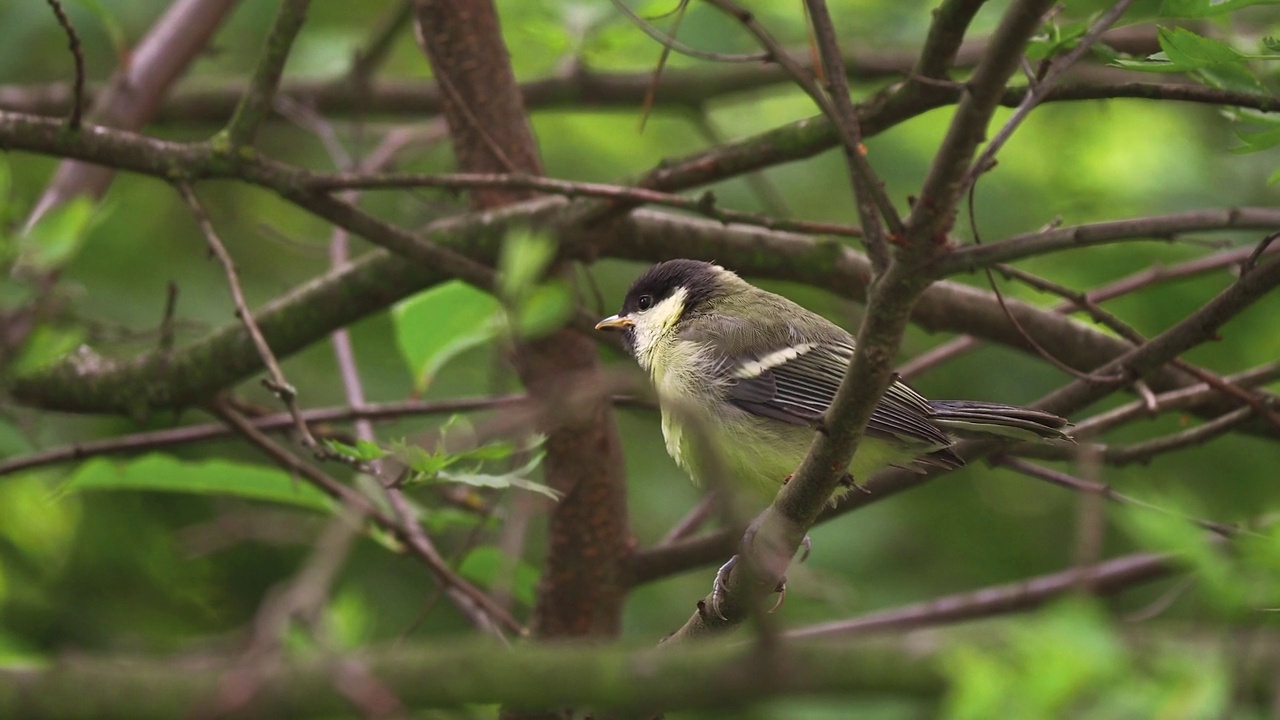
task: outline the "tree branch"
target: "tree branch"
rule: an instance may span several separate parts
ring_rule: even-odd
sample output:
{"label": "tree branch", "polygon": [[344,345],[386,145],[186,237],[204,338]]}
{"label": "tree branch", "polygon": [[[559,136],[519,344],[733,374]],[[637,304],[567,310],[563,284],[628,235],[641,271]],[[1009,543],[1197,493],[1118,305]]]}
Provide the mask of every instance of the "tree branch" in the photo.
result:
{"label": "tree branch", "polygon": [[293,43],[305,20],[309,0],[282,0],[261,56],[249,84],[223,133],[230,150],[235,153],[240,147],[252,147],[258,129],[271,111],[271,106]]}

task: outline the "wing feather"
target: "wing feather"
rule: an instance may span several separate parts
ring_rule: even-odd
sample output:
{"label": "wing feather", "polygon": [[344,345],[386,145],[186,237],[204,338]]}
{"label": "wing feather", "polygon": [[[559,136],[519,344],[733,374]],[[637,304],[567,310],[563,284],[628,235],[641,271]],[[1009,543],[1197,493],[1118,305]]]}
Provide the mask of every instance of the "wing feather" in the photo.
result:
{"label": "wing feather", "polygon": [[[800,342],[788,348],[775,350],[757,357],[723,358],[718,365],[721,369],[720,381],[729,402],[748,412],[797,425],[816,426],[835,397],[853,353],[853,346],[842,343]],[[927,400],[903,383],[895,381],[874,409],[867,427],[869,433],[940,448],[948,446],[953,440],[933,421],[934,412]]]}

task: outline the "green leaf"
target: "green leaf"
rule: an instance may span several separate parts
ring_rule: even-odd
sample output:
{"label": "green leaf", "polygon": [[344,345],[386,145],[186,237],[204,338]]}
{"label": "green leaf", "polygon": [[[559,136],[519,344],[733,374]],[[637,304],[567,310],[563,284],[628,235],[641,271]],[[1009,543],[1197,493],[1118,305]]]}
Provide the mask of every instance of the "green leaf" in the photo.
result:
{"label": "green leaf", "polygon": [[43,215],[36,224],[23,233],[19,240],[19,250],[18,267],[34,273],[42,273],[62,267],[78,253],[88,235],[94,221],[95,203],[88,198],[81,196],[53,208]]}
{"label": "green leaf", "polygon": [[572,314],[574,307],[574,298],[568,285],[558,280],[552,280],[535,288],[519,301],[514,310],[515,314],[514,323],[517,334],[526,339],[535,339],[547,336],[562,327]]}
{"label": "green leaf", "polygon": [[484,444],[473,449],[461,452],[456,454],[458,459],[482,461],[505,459],[515,453],[517,448],[514,444],[508,441],[501,440]]}
{"label": "green leaf", "polygon": [[1237,137],[1246,144],[1242,146],[1230,149],[1233,153],[1242,154],[1262,151],[1280,145],[1280,127],[1254,132],[1236,132]]}
{"label": "green leaf", "polygon": [[532,605],[535,599],[535,592],[539,576],[535,568],[523,560],[506,556],[498,548],[491,546],[479,546],[468,553],[458,567],[459,574],[473,583],[487,589],[493,588],[496,582],[504,578],[509,580],[512,597],[526,606]]}
{"label": "green leaf", "polygon": [[156,452],[138,459],[120,462],[98,457],[83,463],[62,487],[66,492],[111,491],[149,491],[237,497],[291,505],[329,513],[333,506],[331,499],[311,485],[298,481],[282,470],[223,460],[197,461],[183,461]]}
{"label": "green leaf", "polygon": [[1280,181],[1280,169],[1276,169],[1268,178],[1267,181],[1267,185],[1273,185]]}
{"label": "green leaf", "polygon": [[388,453],[376,443],[364,440],[358,440],[355,447],[331,439],[325,441],[326,447],[335,453],[360,462],[369,462],[385,457]]}
{"label": "green leaf", "polygon": [[1088,21],[1078,21],[1059,26],[1055,25],[1050,26],[1047,33],[1036,37],[1029,43],[1025,54],[1030,61],[1040,61],[1069,50],[1075,46],[1080,38],[1086,33],[1090,24]]}
{"label": "green leaf", "polygon": [[1193,570],[1199,587],[1222,607],[1229,608],[1238,606],[1243,598],[1231,560],[1209,538],[1207,533],[1187,518],[1202,516],[1199,504],[1188,495],[1167,492],[1151,503],[1169,512],[1154,512],[1148,508],[1125,507],[1117,514],[1121,525],[1140,544],[1149,549],[1172,553]]}
{"label": "green leaf", "polygon": [[500,294],[509,302],[516,303],[535,289],[555,257],[557,250],[556,242],[550,235],[526,230],[517,230],[509,233],[502,247],[498,265],[499,274],[498,285]]}
{"label": "green leaf", "polygon": [[1262,83],[1246,63],[1217,65],[1201,68],[1192,72],[1192,75],[1209,86],[1230,91],[1249,93],[1263,93],[1265,89]]}
{"label": "green leaf", "polygon": [[[467,472],[461,472],[446,470],[439,473],[440,478],[444,480],[476,487],[499,489],[515,488],[543,495],[553,500],[560,500],[559,492],[548,486],[527,479],[524,475],[529,466],[515,471],[501,475]],[[540,462],[540,455],[535,462]]]}
{"label": "green leaf", "polygon": [[1157,53],[1146,59],[1137,60],[1129,59],[1118,59],[1109,64],[1113,66],[1132,71],[1156,73],[1184,73],[1183,69],[1167,60],[1163,53]]}
{"label": "green leaf", "polygon": [[497,331],[500,306],[493,297],[460,281],[450,281],[418,294],[396,305],[392,312],[398,347],[413,376],[416,390],[422,391],[429,385],[441,367],[462,352],[491,340]]}
{"label": "green leaf", "polygon": [[391,446],[397,459],[403,463],[417,474],[410,482],[417,482],[432,481],[439,472],[458,460],[457,456],[453,456],[440,452],[431,452],[419,446],[407,444],[403,441],[396,441]]}
{"label": "green leaf", "polygon": [[1159,43],[1168,60],[1181,68],[1187,70],[1218,65],[1242,63],[1245,59],[1243,55],[1225,43],[1207,38],[1181,27],[1174,28],[1160,28],[1158,32]]}
{"label": "green leaf", "polygon": [[30,373],[50,365],[71,353],[83,340],[83,332],[77,328],[65,329],[47,325],[38,325],[28,337],[22,347],[19,355],[10,369],[17,375]]}

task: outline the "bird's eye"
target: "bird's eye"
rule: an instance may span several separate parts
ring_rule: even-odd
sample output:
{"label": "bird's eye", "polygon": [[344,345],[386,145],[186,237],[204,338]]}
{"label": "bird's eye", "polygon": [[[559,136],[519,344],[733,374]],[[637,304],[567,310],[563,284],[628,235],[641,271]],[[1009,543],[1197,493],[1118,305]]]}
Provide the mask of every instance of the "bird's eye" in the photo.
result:
{"label": "bird's eye", "polygon": [[637,305],[640,311],[645,311],[649,309],[653,306],[653,297],[650,295],[641,295],[637,300]]}

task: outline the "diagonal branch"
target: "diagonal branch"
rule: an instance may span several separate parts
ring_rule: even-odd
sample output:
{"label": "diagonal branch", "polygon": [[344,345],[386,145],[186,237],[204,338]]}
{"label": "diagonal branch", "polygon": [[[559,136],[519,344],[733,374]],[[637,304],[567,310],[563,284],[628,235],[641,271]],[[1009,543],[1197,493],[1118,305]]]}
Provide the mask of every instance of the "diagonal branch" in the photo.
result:
{"label": "diagonal branch", "polygon": [[272,102],[293,43],[305,20],[309,0],[282,0],[262,54],[246,89],[223,133],[230,148],[235,149],[253,145],[257,131],[271,111]]}

